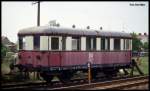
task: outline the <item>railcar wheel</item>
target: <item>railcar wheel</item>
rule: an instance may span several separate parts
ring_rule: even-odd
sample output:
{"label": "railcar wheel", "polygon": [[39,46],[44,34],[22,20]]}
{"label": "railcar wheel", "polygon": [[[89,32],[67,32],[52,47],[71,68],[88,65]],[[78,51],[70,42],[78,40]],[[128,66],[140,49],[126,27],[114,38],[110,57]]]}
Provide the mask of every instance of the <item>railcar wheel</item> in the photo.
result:
{"label": "railcar wheel", "polygon": [[19,65],[17,66],[20,72],[24,71],[23,70],[23,66],[21,65]]}
{"label": "railcar wheel", "polygon": [[63,83],[71,81],[71,79],[73,75],[73,73],[69,71],[65,71],[61,72],[61,74],[59,76],[60,81]]}
{"label": "railcar wheel", "polygon": [[98,73],[97,69],[93,69],[92,72],[92,79],[96,80],[97,78],[97,73]]}
{"label": "railcar wheel", "polygon": [[40,73],[40,75],[47,83],[51,83],[53,77],[51,76],[50,76],[44,72],[42,73]]}
{"label": "railcar wheel", "polygon": [[117,76],[118,70],[116,69],[108,69],[104,71],[104,73],[106,76],[106,78],[110,78],[110,79]]}

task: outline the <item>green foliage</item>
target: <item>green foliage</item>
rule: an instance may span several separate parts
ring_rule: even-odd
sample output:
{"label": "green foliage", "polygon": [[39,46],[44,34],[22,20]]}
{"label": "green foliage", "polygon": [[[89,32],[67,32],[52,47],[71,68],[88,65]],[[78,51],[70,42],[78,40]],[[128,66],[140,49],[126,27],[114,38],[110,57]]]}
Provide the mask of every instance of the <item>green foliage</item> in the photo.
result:
{"label": "green foliage", "polygon": [[9,50],[7,47],[2,44],[1,45],[1,55],[3,59],[6,55],[6,54]]}
{"label": "green foliage", "polygon": [[[149,74],[149,60],[148,56],[146,57],[140,57],[140,64],[138,64],[139,67],[144,74]],[[136,68],[135,67],[134,75],[139,75],[139,74]],[[136,60],[138,58],[135,57],[131,58]]]}
{"label": "green foliage", "polygon": [[148,42],[145,42],[143,45],[144,50],[148,51]]}
{"label": "green foliage", "polygon": [[141,64],[140,66],[141,70],[145,73],[143,74],[149,74],[149,62],[148,57],[141,57]]}
{"label": "green foliage", "polygon": [[132,32],[134,33],[131,34],[133,39],[132,42],[132,50],[135,51],[139,51],[141,47],[142,48],[143,47],[143,43],[138,39],[136,33]]}

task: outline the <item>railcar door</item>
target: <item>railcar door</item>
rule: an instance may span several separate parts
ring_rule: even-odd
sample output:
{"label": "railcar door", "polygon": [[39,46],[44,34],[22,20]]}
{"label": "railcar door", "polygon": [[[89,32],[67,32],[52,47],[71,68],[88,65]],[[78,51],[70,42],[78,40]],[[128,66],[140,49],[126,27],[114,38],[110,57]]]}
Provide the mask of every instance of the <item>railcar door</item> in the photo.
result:
{"label": "railcar door", "polygon": [[60,66],[60,62],[61,58],[60,60],[61,55],[61,51],[60,53],[61,47],[61,41],[62,37],[58,36],[50,36],[49,39],[49,46],[50,44],[49,48],[50,46],[49,58],[48,62],[50,67],[53,67]]}

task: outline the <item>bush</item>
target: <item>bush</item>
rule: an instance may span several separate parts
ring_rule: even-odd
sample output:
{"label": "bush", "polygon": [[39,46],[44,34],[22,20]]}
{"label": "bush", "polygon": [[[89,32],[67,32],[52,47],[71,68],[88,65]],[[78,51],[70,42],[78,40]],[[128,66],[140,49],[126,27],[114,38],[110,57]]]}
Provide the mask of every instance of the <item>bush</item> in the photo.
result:
{"label": "bush", "polygon": [[1,54],[2,58],[4,58],[6,57],[6,53],[10,51],[9,48],[8,48],[2,44],[1,48],[1,52],[2,56]]}

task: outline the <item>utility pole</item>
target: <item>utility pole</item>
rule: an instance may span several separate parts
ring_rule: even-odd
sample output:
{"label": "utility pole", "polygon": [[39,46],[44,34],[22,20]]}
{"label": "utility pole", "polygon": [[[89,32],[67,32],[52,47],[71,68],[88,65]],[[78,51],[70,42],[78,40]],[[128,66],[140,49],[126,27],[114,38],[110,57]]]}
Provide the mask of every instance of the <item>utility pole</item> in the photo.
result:
{"label": "utility pole", "polygon": [[31,4],[36,4],[37,2],[37,26],[40,26],[40,1],[38,1]]}
{"label": "utility pole", "polygon": [[[37,3],[37,26],[40,26],[40,1],[35,1],[37,2],[33,2],[32,5]],[[34,72],[34,79],[40,79],[40,74],[37,72],[38,73]]]}
{"label": "utility pole", "polygon": [[38,5],[38,11],[37,22],[37,26],[40,26],[40,1],[37,1]]}

